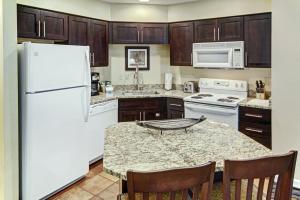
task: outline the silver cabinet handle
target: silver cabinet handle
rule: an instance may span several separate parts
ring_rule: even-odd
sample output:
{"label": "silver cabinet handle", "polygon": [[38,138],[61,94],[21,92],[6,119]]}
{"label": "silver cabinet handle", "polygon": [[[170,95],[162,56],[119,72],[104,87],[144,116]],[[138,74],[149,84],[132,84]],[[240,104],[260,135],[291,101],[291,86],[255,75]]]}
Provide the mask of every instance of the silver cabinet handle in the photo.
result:
{"label": "silver cabinet handle", "polygon": [[246,50],[245,55],[245,66],[249,65],[248,64],[248,52]]}
{"label": "silver cabinet handle", "polygon": [[138,30],[137,34],[138,32],[138,44],[140,40],[140,34]]}
{"label": "silver cabinet handle", "polygon": [[143,120],[146,121],[145,111],[144,113],[143,111]]}
{"label": "silver cabinet handle", "polygon": [[142,113],[140,111],[140,121],[142,121]]}
{"label": "silver cabinet handle", "polygon": [[93,66],[95,66],[95,53],[93,51]]}
{"label": "silver cabinet handle", "polygon": [[193,65],[193,53],[191,53],[191,65]]}
{"label": "silver cabinet handle", "polygon": [[220,28],[218,26],[218,42],[220,39]]}
{"label": "silver cabinet handle", "polygon": [[263,116],[262,115],[258,115],[254,114],[246,113],[245,116],[250,117],[259,118],[263,118]]}
{"label": "silver cabinet handle", "polygon": [[38,24],[38,37],[41,37],[41,21],[39,19]]}
{"label": "silver cabinet handle", "polygon": [[43,25],[43,30],[44,38],[46,38],[46,22],[44,20]]}
{"label": "silver cabinet handle", "polygon": [[259,133],[263,133],[263,130],[251,128],[245,128],[245,130],[252,132]]}
{"label": "silver cabinet handle", "polygon": [[143,31],[141,31],[141,42],[143,43],[144,42],[143,35]]}
{"label": "silver cabinet handle", "polygon": [[170,104],[170,106],[182,107],[182,105],[180,104]]}
{"label": "silver cabinet handle", "polygon": [[214,26],[214,41],[216,41],[216,28]]}
{"label": "silver cabinet handle", "polygon": [[184,114],[182,114],[182,118],[184,118]]}

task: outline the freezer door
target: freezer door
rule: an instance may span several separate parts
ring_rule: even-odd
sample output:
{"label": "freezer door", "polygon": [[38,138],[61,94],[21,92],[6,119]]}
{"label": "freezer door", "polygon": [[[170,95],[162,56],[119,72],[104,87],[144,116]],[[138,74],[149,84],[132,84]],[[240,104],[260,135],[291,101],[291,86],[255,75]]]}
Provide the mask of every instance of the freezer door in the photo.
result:
{"label": "freezer door", "polygon": [[60,89],[81,86],[86,85],[90,85],[90,64],[89,47],[81,46],[62,45],[46,44],[36,44],[28,42],[29,43],[23,43],[24,48],[19,48],[21,52],[20,53],[21,60],[20,64],[21,70],[22,82],[23,88],[25,85],[24,92],[31,93],[43,91],[47,91]]}
{"label": "freezer door", "polygon": [[22,194],[23,200],[36,200],[42,198],[74,181],[88,173],[88,164],[86,144],[87,138],[85,132],[85,119],[84,114],[86,111],[86,94],[87,90],[83,87],[42,93],[24,95],[22,103],[22,118],[21,122],[22,132]]}

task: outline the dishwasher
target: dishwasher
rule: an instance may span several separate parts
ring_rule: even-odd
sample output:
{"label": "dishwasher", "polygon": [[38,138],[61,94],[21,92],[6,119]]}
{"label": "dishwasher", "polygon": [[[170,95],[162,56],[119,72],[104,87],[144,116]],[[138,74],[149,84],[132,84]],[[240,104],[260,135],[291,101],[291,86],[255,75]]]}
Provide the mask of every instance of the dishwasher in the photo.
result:
{"label": "dishwasher", "polygon": [[112,100],[110,101],[104,102],[93,105],[90,106],[89,119],[87,125],[87,130],[86,134],[88,135],[88,142],[87,146],[88,152],[88,156],[89,164],[91,164],[103,158],[104,149],[105,129],[110,126],[117,124],[118,120],[118,101],[116,100]]}

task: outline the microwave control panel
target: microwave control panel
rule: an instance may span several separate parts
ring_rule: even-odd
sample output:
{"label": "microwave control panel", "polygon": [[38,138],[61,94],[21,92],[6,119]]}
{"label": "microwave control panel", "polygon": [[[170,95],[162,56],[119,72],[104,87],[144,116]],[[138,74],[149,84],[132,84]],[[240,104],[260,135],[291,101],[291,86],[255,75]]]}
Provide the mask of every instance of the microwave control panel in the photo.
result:
{"label": "microwave control panel", "polygon": [[242,57],[243,59],[243,54],[242,49],[238,48],[234,48],[233,51],[233,67],[243,67],[243,61]]}

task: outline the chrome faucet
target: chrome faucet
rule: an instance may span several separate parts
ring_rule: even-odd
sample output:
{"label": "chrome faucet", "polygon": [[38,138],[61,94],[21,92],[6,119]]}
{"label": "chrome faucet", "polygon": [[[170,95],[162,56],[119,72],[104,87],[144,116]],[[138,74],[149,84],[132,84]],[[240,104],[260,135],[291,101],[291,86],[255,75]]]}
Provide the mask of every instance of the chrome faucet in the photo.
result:
{"label": "chrome faucet", "polygon": [[135,85],[137,91],[138,89],[138,91],[143,89],[143,86],[140,85],[140,81],[139,70],[139,66],[140,65],[136,64],[136,69],[134,75],[134,79],[136,84]]}

